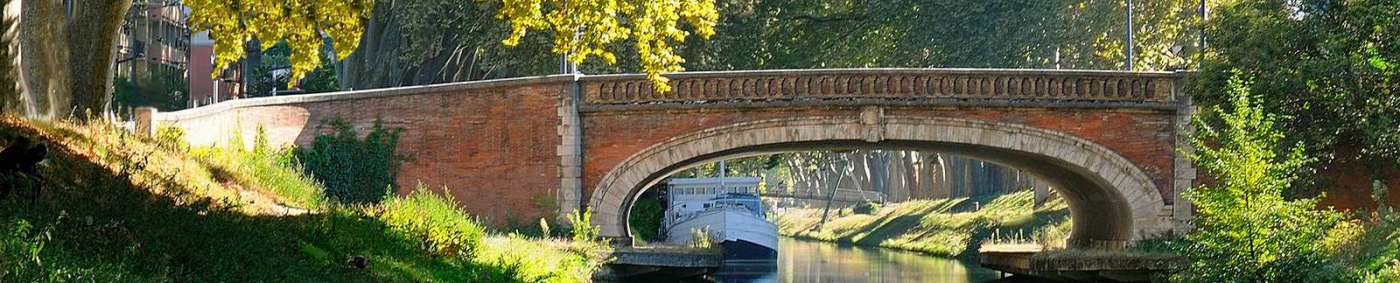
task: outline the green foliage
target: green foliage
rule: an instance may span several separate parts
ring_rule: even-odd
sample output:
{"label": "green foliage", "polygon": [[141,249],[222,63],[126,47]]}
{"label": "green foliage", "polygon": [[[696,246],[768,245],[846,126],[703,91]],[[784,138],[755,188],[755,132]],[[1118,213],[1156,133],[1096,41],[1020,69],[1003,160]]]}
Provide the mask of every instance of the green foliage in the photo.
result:
{"label": "green foliage", "polygon": [[53,242],[55,237],[64,237],[56,234],[55,226],[47,225],[37,230],[33,223],[22,219],[6,218],[0,228],[0,280],[7,282],[158,282],[151,278],[147,278],[120,265],[95,262],[80,254],[54,248],[45,249]]}
{"label": "green foliage", "polygon": [[[271,96],[275,90],[280,94],[290,91],[299,84],[293,80],[289,74],[276,75],[275,70],[285,70],[291,63],[290,59],[291,51],[285,41],[275,43],[272,47],[261,52],[260,66],[255,66],[252,75],[256,77],[256,83],[249,86],[249,91],[244,96],[251,97],[258,97]],[[333,50],[320,53],[324,60],[319,67],[302,80],[300,84],[300,90],[304,93],[314,93],[338,91],[339,87],[336,75],[336,68],[333,56]]]}
{"label": "green foliage", "polygon": [[307,172],[324,185],[328,196],[339,201],[349,203],[376,203],[393,191],[399,166],[404,157],[395,154],[399,136],[401,129],[386,129],[378,119],[364,137],[360,138],[351,124],[341,119],[333,119],[324,123],[321,129],[329,132],[318,132],[311,147],[298,150],[297,156]]}
{"label": "green foliage", "polygon": [[371,214],[392,229],[407,234],[409,239],[418,239],[420,248],[429,253],[442,256],[453,256],[470,255],[479,247],[484,233],[482,226],[457,207],[457,202],[449,195],[438,195],[421,186],[407,196],[390,198],[372,210]]}
{"label": "green foliage", "polygon": [[1248,91],[1265,113],[1280,117],[1277,127],[1290,135],[1284,141],[1301,141],[1305,147],[1305,155],[1322,158],[1315,166],[1325,166],[1337,147],[1359,149],[1359,156],[1336,156],[1372,162],[1378,168],[1400,163],[1400,68],[1395,67],[1400,58],[1400,14],[1400,2],[1385,0],[1336,1],[1254,0],[1250,1],[1227,1],[1212,10],[1206,30],[1210,43],[1210,53],[1194,81],[1192,93],[1197,103],[1231,110],[1234,93],[1229,81],[1236,75],[1253,78],[1253,85]]}
{"label": "green foliage", "polygon": [[1390,190],[1382,182],[1376,181],[1373,185],[1372,199],[1377,201],[1378,205],[1374,211],[1358,213],[1357,219],[1343,223],[1329,233],[1329,237],[1320,243],[1331,252],[1334,260],[1347,268],[1351,277],[1360,282],[1400,282],[1400,214],[1382,201]]}
{"label": "green foliage", "polygon": [[185,142],[186,134],[184,128],[161,125],[156,128],[154,138],[157,143],[167,147],[173,147],[179,149],[188,146]]}
{"label": "green foliage", "polygon": [[[479,252],[472,260],[476,264],[486,267],[468,276],[467,282],[536,282],[551,283],[592,282],[591,277],[595,270],[602,266],[604,260],[591,254],[596,250],[606,248],[599,243],[593,242],[544,242],[534,241],[527,238],[511,235],[503,237],[492,237],[485,240],[486,249]],[[564,249],[551,248],[562,245],[570,245]]]}
{"label": "green foliage", "polygon": [[[267,49],[285,39],[290,49],[291,74],[290,81],[298,80],[323,64],[321,53],[324,35],[330,36],[335,50],[353,51],[358,45],[360,35],[374,5],[374,0],[318,0],[305,2],[254,0],[189,0],[184,3],[192,9],[188,21],[193,33],[208,31],[210,38],[215,41],[214,75],[233,64],[245,55],[245,44],[256,37],[262,44],[261,49]],[[350,52],[345,52],[335,59],[342,59]]]}
{"label": "green foliage", "polygon": [[[299,282],[585,282],[602,261],[587,253],[601,247],[593,243],[549,242],[512,236],[488,235],[472,256],[426,256],[421,244],[425,239],[398,230],[372,213],[374,206],[328,205],[312,213],[296,215],[266,215],[247,208],[267,205],[240,200],[239,192],[260,186],[234,168],[262,166],[237,159],[216,162],[138,138],[111,124],[93,123],[79,126],[63,123],[48,124],[0,116],[0,136],[19,135],[42,139],[54,147],[47,166],[42,169],[45,176],[64,176],[44,179],[45,188],[55,188],[35,205],[23,206],[13,200],[0,200],[0,282],[278,282],[293,278]],[[428,201],[404,198],[395,211],[416,210],[439,222],[460,223],[467,216],[449,211],[453,202],[439,198]],[[344,266],[347,260],[361,256],[369,261],[368,269],[357,270]]]}
{"label": "green foliage", "polygon": [[[256,128],[252,149],[248,150],[243,147],[241,131],[236,131],[231,136],[231,146],[226,148],[200,147],[189,149],[191,155],[200,159],[213,169],[220,178],[236,180],[272,194],[287,205],[310,209],[322,208],[328,204],[324,188],[313,179],[304,175],[304,171],[297,163],[294,155],[295,147],[275,148],[269,142],[264,128],[260,126]],[[189,146],[183,142],[183,129],[174,127],[162,127],[157,129],[158,143],[180,151],[185,151]],[[167,133],[161,134],[163,128]]]}
{"label": "green foliage", "polygon": [[119,77],[114,80],[115,92],[112,103],[113,110],[124,114],[129,108],[140,107],[154,107],[162,111],[171,111],[187,108],[189,98],[189,85],[184,73],[171,69],[159,68],[152,65],[150,72],[141,75],[136,78],[125,78]]}
{"label": "green foliage", "polygon": [[592,1],[580,0],[504,0],[497,16],[510,22],[512,30],[510,34],[502,43],[508,46],[516,46],[529,30],[545,30],[553,32],[554,53],[567,55],[569,61],[579,63],[594,55],[600,57],[609,64],[615,63],[616,57],[608,46],[620,40],[633,39],[639,65],[657,92],[664,93],[671,89],[662,73],[682,71],[685,60],[676,54],[671,44],[683,42],[691,32],[679,28],[682,19],[693,28],[694,32],[706,39],[714,34],[714,27],[719,19],[714,0],[689,0],[667,1],[625,0]]}
{"label": "green foliage", "polygon": [[1286,151],[1276,151],[1285,135],[1275,126],[1275,116],[1265,114],[1256,102],[1252,101],[1248,85],[1242,78],[1231,81],[1231,111],[1215,106],[1212,113],[1218,115],[1223,124],[1219,127],[1210,127],[1199,117],[1195,120],[1196,130],[1192,143],[1196,150],[1190,156],[1192,161],[1216,179],[1216,184],[1192,189],[1186,194],[1197,208],[1194,223],[1197,228],[1185,236],[1190,243],[1183,253],[1190,261],[1189,265],[1172,276],[1175,282],[1344,282],[1343,269],[1331,260],[1324,241],[1344,223],[1341,213],[1329,210],[1316,210],[1318,198],[1290,200],[1284,199],[1283,192],[1297,176],[1298,169],[1312,160],[1304,155],[1302,143]]}
{"label": "green foliage", "polygon": [[591,211],[581,211],[575,210],[566,215],[567,219],[572,225],[572,239],[577,242],[592,242],[598,239],[599,234],[601,227],[593,225],[591,223],[592,216]]}
{"label": "green foliage", "polygon": [[[1124,1],[1046,0],[984,1],[975,0],[935,1],[750,0],[718,0],[716,6],[722,20],[715,28],[717,36],[705,41],[693,41],[676,47],[677,53],[686,58],[685,69],[701,71],[770,69],[894,67],[1124,69]],[[1193,66],[1198,59],[1197,0],[1161,0],[1157,1],[1134,1],[1134,70],[1159,70]],[[585,70],[592,73],[636,72],[634,57],[619,51],[617,66],[586,65]]]}
{"label": "green foliage", "polygon": [[856,204],[852,209],[853,213],[860,214],[864,214],[868,215],[877,213],[883,205],[877,202],[871,201],[864,201]]}
{"label": "green foliage", "polygon": [[649,195],[645,194],[633,203],[628,219],[628,225],[631,230],[633,236],[640,240],[647,241],[656,240],[655,238],[660,230],[662,221],[665,215],[666,208],[663,202],[653,194]]}

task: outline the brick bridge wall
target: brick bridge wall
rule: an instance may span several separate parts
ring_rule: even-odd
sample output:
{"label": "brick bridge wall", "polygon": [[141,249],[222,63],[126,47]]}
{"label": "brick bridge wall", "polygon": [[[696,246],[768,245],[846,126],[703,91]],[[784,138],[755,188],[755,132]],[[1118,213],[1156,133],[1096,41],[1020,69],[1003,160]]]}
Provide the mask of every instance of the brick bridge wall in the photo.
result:
{"label": "brick bridge wall", "polygon": [[235,100],[190,110],[156,114],[155,123],[183,127],[191,143],[199,145],[225,145],[232,139],[235,129],[241,130],[244,146],[250,146],[257,127],[265,127],[270,142],[276,145],[295,144],[308,147],[315,136],[321,121],[334,118],[345,119],[363,134],[379,119],[385,127],[403,128],[396,152],[409,156],[397,176],[399,193],[411,192],[420,182],[427,187],[440,192],[444,187],[466,210],[501,224],[511,219],[528,222],[553,212],[553,208],[541,208],[539,201],[554,199],[558,186],[558,159],[555,151],[560,142],[556,129],[561,122],[557,111],[573,80],[571,76],[563,76],[348,92]]}
{"label": "brick bridge wall", "polygon": [[571,211],[587,203],[601,178],[630,156],[667,139],[705,129],[743,122],[788,117],[860,117],[862,107],[879,106],[886,116],[959,118],[1022,125],[1066,133],[1102,145],[1123,156],[1146,174],[1166,205],[1177,202],[1176,191],[1190,184],[1195,173],[1173,149],[1182,145],[1175,130],[1191,112],[1180,89],[1181,73],[1136,73],[1088,71],[1008,70],[861,69],[857,70],[823,70],[684,73],[671,75],[675,93],[656,95],[639,75],[574,76],[565,75],[338,93],[236,100],[191,110],[156,114],[149,123],[184,127],[192,144],[225,144],[235,129],[242,129],[244,143],[250,143],[256,127],[265,127],[272,143],[309,145],[323,119],[343,117],[364,131],[378,118],[387,126],[405,129],[397,152],[411,156],[399,173],[400,194],[421,183],[436,190],[445,187],[469,212],[490,217],[498,224],[509,218],[525,221],[548,215],[556,209],[544,207],[540,200],[554,200],[559,211]]}

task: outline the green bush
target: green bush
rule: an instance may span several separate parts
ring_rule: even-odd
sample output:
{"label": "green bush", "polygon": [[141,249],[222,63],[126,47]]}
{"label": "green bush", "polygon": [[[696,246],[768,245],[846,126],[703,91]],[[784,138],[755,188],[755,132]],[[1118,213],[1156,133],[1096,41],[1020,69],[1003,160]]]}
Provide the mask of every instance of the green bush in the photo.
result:
{"label": "green bush", "polygon": [[598,239],[601,228],[591,224],[591,211],[583,211],[575,210],[567,215],[568,221],[572,224],[571,231],[573,240],[577,242],[591,242]]}
{"label": "green bush", "polygon": [[420,186],[412,194],[388,199],[370,212],[376,218],[383,222],[393,230],[406,234],[411,239],[416,239],[423,250],[436,255],[447,256],[469,255],[479,247],[484,233],[483,227],[458,208],[456,203],[450,195],[443,196],[434,193]]}
{"label": "green bush", "polygon": [[348,203],[376,203],[392,192],[399,165],[404,158],[395,154],[401,129],[386,129],[377,119],[370,131],[362,138],[358,136],[351,124],[341,119],[333,119],[323,124],[323,129],[329,128],[329,132],[318,133],[310,147],[299,149],[296,154],[306,171],[326,187],[327,195],[333,199]]}
{"label": "green bush", "polygon": [[653,196],[648,196],[644,195],[633,204],[628,220],[630,229],[634,236],[643,241],[652,241],[656,237],[661,227],[661,223],[665,215],[665,207],[661,200]]}
{"label": "green bush", "polygon": [[186,134],[185,130],[181,127],[165,126],[158,126],[156,129],[154,138],[157,144],[174,149],[184,149],[188,147],[188,145],[185,140]]}
{"label": "green bush", "polygon": [[1334,282],[1347,281],[1342,267],[1330,258],[1324,243],[1343,220],[1341,213],[1330,210],[1316,210],[1318,198],[1287,200],[1282,194],[1297,177],[1297,171],[1312,159],[1305,157],[1301,143],[1284,152],[1275,151],[1285,135],[1274,127],[1274,117],[1264,114],[1256,103],[1250,101],[1248,87],[1244,80],[1236,79],[1231,83],[1233,111],[1227,112],[1216,106],[1213,111],[1222,123],[1217,127],[1209,126],[1200,116],[1195,120],[1196,132],[1191,144],[1197,149],[1190,158],[1218,181],[1213,185],[1193,188],[1186,194],[1197,207],[1195,220],[1196,229],[1185,236],[1189,244],[1183,252],[1191,263],[1172,276],[1173,281],[1184,282]]}
{"label": "green bush", "polygon": [[861,214],[870,215],[877,213],[881,208],[882,204],[872,201],[863,201],[858,203],[852,208],[852,212],[857,214]]}

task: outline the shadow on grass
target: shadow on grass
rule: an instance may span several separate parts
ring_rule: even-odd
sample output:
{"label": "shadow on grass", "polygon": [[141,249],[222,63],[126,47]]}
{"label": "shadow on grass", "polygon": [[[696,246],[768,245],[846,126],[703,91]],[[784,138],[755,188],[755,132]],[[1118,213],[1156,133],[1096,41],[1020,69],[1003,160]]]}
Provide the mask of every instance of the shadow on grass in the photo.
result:
{"label": "shadow on grass", "polygon": [[[932,206],[920,210],[919,212],[892,217],[888,215],[882,217],[877,221],[866,224],[860,231],[871,231],[859,240],[850,243],[865,246],[878,246],[885,241],[908,233],[919,225],[924,216],[930,213],[937,213],[940,207],[936,206]],[[842,241],[851,241],[852,239],[842,237]]]}
{"label": "shadow on grass", "polygon": [[[81,270],[99,270],[95,276],[132,281],[191,282],[283,282],[468,281],[500,271],[457,258],[433,257],[416,248],[417,242],[390,230],[382,223],[352,209],[330,209],[324,214],[279,217],[245,215],[224,201],[193,195],[199,188],[181,188],[175,183],[170,195],[158,194],[136,186],[127,178],[66,152],[58,151],[50,156],[49,165],[41,172],[46,176],[45,191],[36,205],[22,205],[10,200],[0,203],[0,226],[26,222],[37,228],[29,235],[5,235],[11,237],[45,238],[35,260],[22,254],[0,254],[0,267],[28,271],[6,275],[0,271],[0,282],[21,282],[57,276],[83,276]],[[369,267],[363,270],[351,267],[345,263],[358,255],[369,260]]]}

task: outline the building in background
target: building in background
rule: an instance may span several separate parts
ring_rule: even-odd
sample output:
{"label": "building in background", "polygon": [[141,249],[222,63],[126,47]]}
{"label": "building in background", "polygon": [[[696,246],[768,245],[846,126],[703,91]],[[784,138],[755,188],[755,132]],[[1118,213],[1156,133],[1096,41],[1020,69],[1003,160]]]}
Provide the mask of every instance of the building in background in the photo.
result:
{"label": "building in background", "polygon": [[235,68],[230,68],[220,71],[217,77],[213,77],[214,49],[214,41],[208,37],[208,32],[202,32],[191,35],[190,59],[190,107],[198,107],[236,98],[242,93],[242,88],[240,72],[242,64]]}
{"label": "building in background", "polygon": [[120,77],[133,78],[159,71],[182,73],[188,78],[190,39],[189,28],[185,25],[188,9],[178,0],[136,0],[128,11],[127,18],[121,29],[121,35],[118,39],[118,51],[116,75]]}

